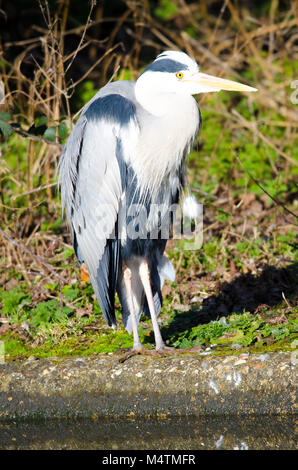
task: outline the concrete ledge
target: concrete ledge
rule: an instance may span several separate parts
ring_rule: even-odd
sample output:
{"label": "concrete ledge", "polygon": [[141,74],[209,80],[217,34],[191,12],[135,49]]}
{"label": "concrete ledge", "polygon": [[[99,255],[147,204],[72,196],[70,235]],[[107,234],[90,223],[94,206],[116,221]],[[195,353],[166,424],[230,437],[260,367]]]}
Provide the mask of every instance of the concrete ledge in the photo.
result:
{"label": "concrete ledge", "polygon": [[118,355],[102,355],[85,358],[52,359],[15,362],[0,364],[0,421],[39,418],[96,418],[112,416],[116,417],[153,417],[166,418],[172,416],[267,415],[294,415],[296,407],[295,361],[291,360],[291,354],[285,352],[258,355],[254,354],[219,357],[196,355],[183,355],[160,358],[136,356],[120,364]]}

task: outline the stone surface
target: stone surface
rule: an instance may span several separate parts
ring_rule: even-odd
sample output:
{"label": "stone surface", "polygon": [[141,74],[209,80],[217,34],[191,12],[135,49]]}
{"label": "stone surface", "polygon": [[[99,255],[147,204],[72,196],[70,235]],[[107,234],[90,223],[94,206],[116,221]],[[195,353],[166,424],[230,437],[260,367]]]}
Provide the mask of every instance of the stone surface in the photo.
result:
{"label": "stone surface", "polygon": [[296,410],[296,401],[295,364],[290,353],[252,354],[219,357],[195,355],[177,355],[160,358],[144,356],[135,356],[122,363],[119,362],[119,355],[101,355],[84,358],[33,360],[0,364],[0,421],[35,418],[88,418],[111,417],[115,418],[128,417],[148,417],[166,418],[172,416],[265,415],[293,415]]}

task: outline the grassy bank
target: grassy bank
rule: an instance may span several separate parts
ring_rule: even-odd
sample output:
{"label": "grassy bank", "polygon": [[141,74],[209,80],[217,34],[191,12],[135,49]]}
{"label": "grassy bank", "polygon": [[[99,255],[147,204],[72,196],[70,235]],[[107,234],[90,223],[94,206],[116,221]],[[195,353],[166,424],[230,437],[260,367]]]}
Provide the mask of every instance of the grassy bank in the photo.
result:
{"label": "grassy bank", "polygon": [[[27,42],[15,63],[11,59],[8,45],[0,59],[1,72],[8,93],[5,105],[0,105],[0,130],[2,134],[0,162],[0,240],[0,340],[4,341],[5,359],[107,353],[132,345],[132,339],[122,327],[120,306],[116,298],[119,329],[114,332],[106,326],[89,281],[82,281],[65,222],[61,216],[60,201],[56,186],[56,170],[61,148],[69,133],[74,114],[108,78],[135,79],[139,70],[162,50],[175,47],[193,54],[204,72],[244,82],[259,89],[258,93],[247,95],[223,92],[197,97],[202,115],[202,130],[187,161],[190,188],[204,208],[204,242],[202,248],[195,251],[185,250],[183,241],[169,241],[166,251],[178,274],[174,283],[167,282],[163,289],[164,303],[160,317],[163,338],[177,348],[196,347],[199,352],[216,354],[293,349],[297,335],[297,205],[298,117],[292,84],[298,74],[298,59],[294,41],[297,13],[291,3],[281,9],[275,1],[270,8],[254,7],[248,17],[245,6],[236,9],[230,1],[218,12],[212,1],[206,11],[196,3],[160,2],[158,8],[141,11],[128,4],[124,14],[114,19],[114,40],[104,52],[98,44],[88,22],[86,28],[77,28],[78,42],[68,60],[62,61],[67,47],[67,20],[55,32],[55,41],[51,33],[58,23],[48,19],[43,33],[49,52],[36,66],[32,60],[30,72],[34,71],[34,81],[19,65],[29,54]],[[81,49],[88,40],[85,66],[90,71],[74,89],[69,87],[72,61],[82,63]],[[127,52],[116,48],[116,33],[131,27],[132,46]],[[140,323],[141,340],[148,348],[153,346],[151,322],[144,317]],[[91,45],[100,49],[96,51],[103,62],[92,68]],[[61,65],[60,75],[47,75],[54,62]],[[148,29],[140,28],[138,21],[144,20],[145,12]],[[63,17],[68,12],[61,9],[55,13]]]}

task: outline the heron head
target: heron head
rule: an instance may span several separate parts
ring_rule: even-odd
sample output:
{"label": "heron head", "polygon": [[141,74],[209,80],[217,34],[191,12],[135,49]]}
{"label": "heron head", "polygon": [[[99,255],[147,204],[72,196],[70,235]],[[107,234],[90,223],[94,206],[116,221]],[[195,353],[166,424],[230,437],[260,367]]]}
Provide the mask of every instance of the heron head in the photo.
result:
{"label": "heron head", "polygon": [[257,89],[240,83],[209,75],[200,72],[198,64],[185,53],[178,51],[166,51],[157,56],[154,62],[147,67],[137,80],[137,87],[143,87],[156,93],[172,93],[190,95],[209,92],[216,92],[222,90],[248,92],[257,91]]}

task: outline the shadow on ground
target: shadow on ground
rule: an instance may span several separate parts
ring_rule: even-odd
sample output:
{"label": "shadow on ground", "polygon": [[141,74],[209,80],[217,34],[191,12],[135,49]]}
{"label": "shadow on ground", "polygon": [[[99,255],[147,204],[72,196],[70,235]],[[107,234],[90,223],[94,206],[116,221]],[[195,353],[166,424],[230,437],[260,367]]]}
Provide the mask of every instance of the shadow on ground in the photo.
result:
{"label": "shadow on ground", "polygon": [[162,328],[162,335],[166,339],[174,334],[178,336],[180,332],[190,329],[200,324],[204,324],[216,319],[236,313],[242,314],[244,311],[256,314],[266,308],[271,309],[286,301],[293,306],[298,294],[298,262],[282,268],[277,268],[273,266],[265,266],[260,275],[254,275],[250,273],[237,276],[232,282],[224,282],[220,284],[217,295],[212,295],[204,300],[200,306],[196,305],[191,308],[187,311],[177,311],[172,321],[166,326]]}

